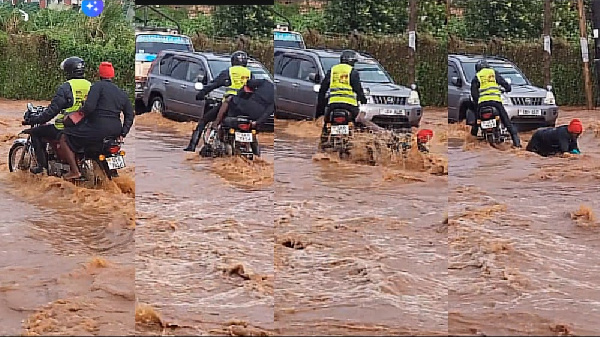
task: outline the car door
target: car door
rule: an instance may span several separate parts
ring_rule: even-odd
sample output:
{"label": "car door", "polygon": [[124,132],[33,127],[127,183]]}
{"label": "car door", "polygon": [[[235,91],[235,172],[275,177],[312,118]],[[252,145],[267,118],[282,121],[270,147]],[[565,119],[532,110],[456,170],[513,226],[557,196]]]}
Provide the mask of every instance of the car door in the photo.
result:
{"label": "car door", "polygon": [[204,78],[208,75],[205,67],[201,60],[195,59],[190,59],[186,79],[187,85],[182,92],[182,103],[185,107],[185,114],[196,119],[200,119],[203,115],[204,111],[205,100],[196,100],[196,96],[198,91],[194,88],[200,74]]}
{"label": "car door", "polygon": [[297,77],[292,86],[296,91],[295,96],[298,102],[297,101],[298,110],[302,117],[313,119],[315,118],[318,94],[318,93],[313,90],[316,83],[310,80],[310,75],[319,73],[317,64],[311,57],[301,56],[299,59],[299,68]]}
{"label": "car door", "polygon": [[277,70],[276,76],[276,80],[278,100],[278,108],[295,117],[301,116],[301,110],[298,106],[297,91],[298,84],[296,83],[300,64],[300,59],[294,57],[288,54],[284,54]]}
{"label": "car door", "polygon": [[455,77],[461,80],[461,77],[459,72],[455,65],[448,61],[448,119],[454,121],[459,121],[460,97],[461,88],[456,86],[452,82],[452,78]]}
{"label": "car door", "polygon": [[189,86],[186,80],[189,65],[189,61],[185,58],[177,55],[173,61],[172,70],[170,76],[167,80],[166,87],[166,91],[165,104],[167,109],[171,112],[179,114],[186,114],[186,106],[184,102],[185,91]]}

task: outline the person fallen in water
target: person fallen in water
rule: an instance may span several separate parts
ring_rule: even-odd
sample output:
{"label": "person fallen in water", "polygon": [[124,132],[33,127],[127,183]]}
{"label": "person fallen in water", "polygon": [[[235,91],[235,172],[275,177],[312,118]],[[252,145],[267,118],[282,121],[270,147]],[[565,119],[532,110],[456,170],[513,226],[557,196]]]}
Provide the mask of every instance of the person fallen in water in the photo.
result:
{"label": "person fallen in water", "polygon": [[583,131],[583,127],[581,121],[577,119],[573,119],[568,125],[564,125],[557,127],[540,129],[535,132],[528,144],[526,148],[527,151],[536,153],[544,157],[568,153],[575,154],[580,154],[578,143],[578,138]]}

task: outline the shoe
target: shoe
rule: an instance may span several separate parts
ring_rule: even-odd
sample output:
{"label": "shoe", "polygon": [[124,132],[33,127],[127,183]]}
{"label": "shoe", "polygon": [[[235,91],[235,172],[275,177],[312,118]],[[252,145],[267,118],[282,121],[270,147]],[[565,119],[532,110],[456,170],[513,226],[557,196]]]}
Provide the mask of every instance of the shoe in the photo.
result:
{"label": "shoe", "polygon": [[196,129],[195,129],[190,140],[190,142],[188,146],[184,149],[184,151],[189,152],[195,152],[195,150],[199,142],[200,134],[200,129],[198,128]]}
{"label": "shoe", "polygon": [[44,168],[42,167],[32,167],[31,169],[30,167],[30,172],[37,175],[38,174],[40,174],[44,172]]}

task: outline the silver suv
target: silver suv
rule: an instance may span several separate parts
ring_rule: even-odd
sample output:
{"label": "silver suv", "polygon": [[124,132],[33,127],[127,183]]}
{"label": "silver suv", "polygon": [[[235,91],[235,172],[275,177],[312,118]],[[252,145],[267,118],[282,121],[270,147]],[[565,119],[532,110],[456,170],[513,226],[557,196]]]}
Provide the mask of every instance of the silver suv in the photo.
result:
{"label": "silver suv", "polygon": [[[148,79],[143,89],[143,103],[151,109],[164,115],[176,115],[185,119],[192,119],[196,120],[202,117],[204,112],[221,100],[227,88],[218,88],[207,95],[207,99],[202,101],[196,101],[197,91],[194,86],[198,80],[205,85],[214,80],[220,72],[231,66],[230,54],[220,54],[205,52],[195,52],[172,50],[162,50],[152,64],[148,74]],[[262,64],[253,58],[248,61],[248,67],[255,78],[273,81],[272,76]],[[274,130],[274,116],[271,116],[260,129],[266,131]]]}
{"label": "silver suv", "polygon": [[[318,93],[321,81],[330,69],[339,62],[341,51],[291,48],[276,48],[274,52],[274,74],[276,86],[276,110],[279,118],[310,119],[315,118]],[[359,59],[355,66],[360,75],[362,85],[368,100],[367,105],[361,105],[361,110],[366,112],[368,119],[381,126],[385,127],[388,120],[395,124],[397,118],[407,119],[411,126],[419,127],[422,116],[422,109],[419,96],[414,85],[410,88],[396,84],[384,68],[372,57],[366,54],[360,54]]]}
{"label": "silver suv", "polygon": [[[555,103],[555,98],[550,85],[545,89],[534,86],[516,65],[505,58],[485,56],[489,64],[494,69],[510,83],[512,88],[511,92],[502,94],[503,104],[512,122],[516,124],[524,124],[542,126],[555,126],[558,115],[558,107]],[[473,111],[474,107],[470,93],[471,81],[476,75],[475,64],[485,57],[481,55],[460,54],[448,54],[448,122],[458,122],[465,119],[468,111]]]}

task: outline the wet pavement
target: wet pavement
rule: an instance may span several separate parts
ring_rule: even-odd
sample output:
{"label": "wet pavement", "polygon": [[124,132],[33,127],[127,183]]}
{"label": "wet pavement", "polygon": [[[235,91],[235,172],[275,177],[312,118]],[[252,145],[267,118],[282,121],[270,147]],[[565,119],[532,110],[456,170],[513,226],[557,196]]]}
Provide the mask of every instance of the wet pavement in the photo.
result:
{"label": "wet pavement", "polygon": [[[583,155],[566,158],[543,158],[523,150],[507,149],[503,151],[475,142],[465,135],[466,128],[450,125],[449,148],[449,227],[448,238],[449,334],[507,335],[563,335],[567,334],[592,335],[600,330],[600,281],[597,277],[600,267],[600,258],[597,253],[600,246],[598,220],[594,216],[600,209],[599,188],[600,156],[597,111],[581,111],[563,108],[557,124],[566,124],[574,117],[581,119],[587,131],[580,138],[579,144]],[[524,147],[533,132],[521,132]]]}
{"label": "wet pavement", "polygon": [[273,330],[273,237],[273,158],[272,135],[259,134],[263,149],[263,158],[252,164],[240,159],[200,159],[197,153],[183,153],[194,125],[190,123],[177,123],[152,113],[139,116],[136,143],[138,165],[136,169],[136,204],[137,216],[136,239],[136,291],[138,306],[136,318],[138,334],[177,334],[246,335],[267,333]]}
{"label": "wet pavement", "polygon": [[[314,122],[277,121],[275,148],[275,229],[276,235],[275,258],[275,309],[276,333],[286,335],[320,335],[343,334],[348,335],[447,334],[447,235],[442,228],[447,205],[447,176],[431,174],[418,165],[405,166],[384,164],[372,166],[357,163],[352,159],[343,161],[331,156],[316,155],[320,125]],[[432,128],[436,135],[432,156],[445,160],[446,112],[426,110],[423,127]],[[424,160],[421,155],[412,153],[420,160]],[[403,169],[409,166],[418,170]]]}
{"label": "wet pavement", "polygon": [[[36,177],[28,173],[9,173],[7,163],[8,152],[13,140],[24,127],[19,124],[28,102],[0,100],[0,209],[3,225],[0,229],[0,320],[0,334],[10,335],[25,334],[84,334],[117,335],[134,332],[134,289],[133,242],[134,188],[133,177],[134,157],[127,156],[130,169],[114,182],[100,189],[91,190],[53,177]],[[122,148],[129,153],[131,147],[127,144]],[[48,102],[36,102],[44,105]]]}

